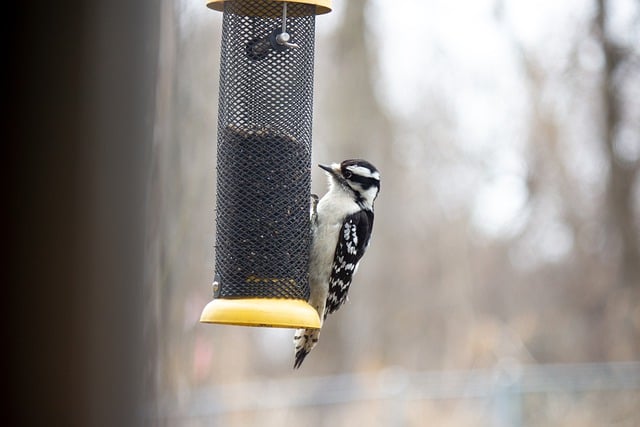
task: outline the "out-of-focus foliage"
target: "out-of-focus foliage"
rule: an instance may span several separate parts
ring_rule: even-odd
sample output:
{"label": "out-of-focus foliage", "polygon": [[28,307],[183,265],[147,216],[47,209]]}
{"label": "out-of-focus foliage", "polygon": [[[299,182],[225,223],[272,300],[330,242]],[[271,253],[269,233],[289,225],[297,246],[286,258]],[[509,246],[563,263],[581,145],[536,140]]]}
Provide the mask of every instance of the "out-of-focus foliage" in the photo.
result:
{"label": "out-of-focus foliage", "polygon": [[[314,148],[314,163],[364,156],[382,171],[382,190],[376,206],[375,236],[351,288],[350,303],[327,320],[319,344],[300,371],[292,372],[292,331],[206,325],[198,323],[200,312],[211,297],[215,232],[215,181],[218,65],[221,16],[198,2],[164,2],[154,171],[151,181],[148,280],[152,285],[149,335],[155,348],[148,363],[155,366],[157,393],[180,408],[195,387],[238,382],[384,370],[393,367],[415,370],[490,368],[506,358],[523,364],[627,361],[640,359],[640,6],[631,0],[544,2],[491,1],[481,2],[396,2],[335,0],[333,13],[317,18]],[[539,415],[561,404],[534,399],[524,413],[533,420],[554,420],[554,425],[590,425],[583,412],[598,402],[588,396],[566,411],[566,418]],[[594,419],[594,426],[616,417],[640,424],[637,392]],[[441,419],[451,412],[429,405],[415,409],[417,425],[428,416]],[[325,178],[314,170],[313,192],[324,193]],[[482,425],[459,413],[448,425]]]}

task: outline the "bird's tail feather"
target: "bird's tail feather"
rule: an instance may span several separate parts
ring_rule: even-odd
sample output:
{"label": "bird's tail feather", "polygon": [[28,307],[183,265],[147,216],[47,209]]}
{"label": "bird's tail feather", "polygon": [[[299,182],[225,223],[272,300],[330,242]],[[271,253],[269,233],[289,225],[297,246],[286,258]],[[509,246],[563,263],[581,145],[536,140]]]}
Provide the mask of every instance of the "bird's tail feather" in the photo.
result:
{"label": "bird's tail feather", "polygon": [[297,329],[294,335],[295,355],[294,370],[300,367],[305,358],[317,343],[320,335],[320,329]]}

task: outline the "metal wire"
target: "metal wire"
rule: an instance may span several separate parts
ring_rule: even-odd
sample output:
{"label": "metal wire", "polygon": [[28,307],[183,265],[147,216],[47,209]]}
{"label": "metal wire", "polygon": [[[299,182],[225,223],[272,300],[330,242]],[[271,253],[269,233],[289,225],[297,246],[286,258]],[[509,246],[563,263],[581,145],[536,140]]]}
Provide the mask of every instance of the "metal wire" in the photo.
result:
{"label": "metal wire", "polygon": [[500,364],[493,369],[462,371],[446,371],[418,372],[395,368],[373,373],[337,375],[320,377],[259,380],[194,389],[188,402],[184,402],[181,410],[164,405],[165,411],[159,418],[200,418],[208,421],[236,413],[258,413],[280,409],[290,411],[337,405],[352,405],[364,402],[408,402],[467,399],[484,400],[490,403],[489,411],[494,413],[495,425],[523,426],[521,409],[522,399],[527,395],[544,393],[551,394],[569,394],[599,392],[623,392],[636,393],[640,388],[640,362],[622,362],[616,363],[566,364],[536,365]]}

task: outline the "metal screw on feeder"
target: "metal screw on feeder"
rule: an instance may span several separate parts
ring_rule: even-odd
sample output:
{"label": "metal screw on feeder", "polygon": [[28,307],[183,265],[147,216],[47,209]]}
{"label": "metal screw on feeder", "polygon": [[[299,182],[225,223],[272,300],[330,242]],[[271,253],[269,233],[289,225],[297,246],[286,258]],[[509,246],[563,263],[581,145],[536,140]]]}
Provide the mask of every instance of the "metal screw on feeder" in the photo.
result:
{"label": "metal screw on feeder", "polygon": [[299,48],[299,45],[289,41],[291,37],[286,28],[287,16],[287,2],[283,2],[282,23],[281,28],[276,28],[267,36],[249,41],[247,45],[247,55],[253,59],[257,60],[266,58],[270,50],[282,51],[288,48]]}
{"label": "metal screw on feeder", "polygon": [[289,42],[291,36],[287,32],[286,26],[287,18],[287,2],[283,2],[282,30],[281,33],[276,36],[276,41],[278,44],[286,46],[288,48],[299,48],[299,45]]}
{"label": "metal screw on feeder", "polygon": [[320,322],[317,311],[306,302],[309,296],[308,267],[311,234],[309,214],[310,210],[311,136],[315,15],[330,12],[330,0],[209,0],[208,7],[223,12],[218,130],[215,280],[213,284],[213,299],[202,312],[200,322],[254,326],[319,328]]}

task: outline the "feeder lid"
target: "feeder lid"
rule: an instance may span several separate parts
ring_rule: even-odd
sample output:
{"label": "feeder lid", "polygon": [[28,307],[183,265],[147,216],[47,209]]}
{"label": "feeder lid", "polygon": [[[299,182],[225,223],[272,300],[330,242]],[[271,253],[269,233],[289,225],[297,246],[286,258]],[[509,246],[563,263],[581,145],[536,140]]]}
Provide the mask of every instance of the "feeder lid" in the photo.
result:
{"label": "feeder lid", "polygon": [[[311,5],[316,5],[316,15],[325,14],[331,11],[331,0],[254,0],[253,3],[272,2],[281,2],[286,1],[289,3],[299,3]],[[236,0],[207,0],[207,6],[212,9],[219,11],[224,11],[224,2],[238,1]],[[252,1],[250,1],[243,1],[250,10]],[[252,15],[248,9],[247,15]]]}

